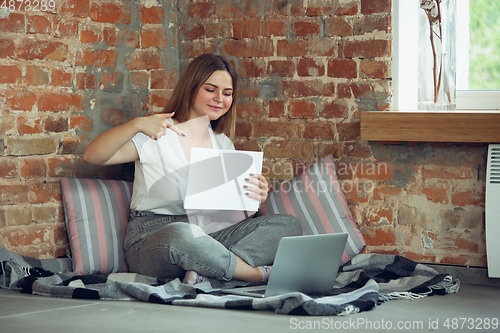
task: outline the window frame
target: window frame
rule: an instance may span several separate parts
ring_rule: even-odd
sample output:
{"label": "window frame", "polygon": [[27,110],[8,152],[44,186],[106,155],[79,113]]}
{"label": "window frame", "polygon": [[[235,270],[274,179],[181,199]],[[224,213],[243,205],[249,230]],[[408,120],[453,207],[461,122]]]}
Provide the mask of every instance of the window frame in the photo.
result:
{"label": "window frame", "polygon": [[417,110],[418,91],[417,66],[408,66],[409,63],[417,64],[418,58],[418,45],[413,41],[418,40],[418,20],[419,0],[392,0],[393,42],[393,56],[392,65],[393,91],[392,109],[387,111],[362,111],[360,116],[362,140],[388,141],[419,141],[442,142],[500,142],[500,113],[498,109],[500,105],[500,91],[457,91],[457,111],[436,112],[422,111]]}

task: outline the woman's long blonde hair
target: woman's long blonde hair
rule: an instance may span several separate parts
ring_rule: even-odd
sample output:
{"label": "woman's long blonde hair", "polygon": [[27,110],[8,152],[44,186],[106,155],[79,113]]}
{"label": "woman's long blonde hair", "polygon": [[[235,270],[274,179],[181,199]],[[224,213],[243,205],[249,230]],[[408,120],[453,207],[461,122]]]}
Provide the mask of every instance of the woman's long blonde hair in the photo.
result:
{"label": "woman's long blonde hair", "polygon": [[184,122],[188,120],[190,116],[189,111],[199,90],[212,74],[218,70],[223,70],[228,72],[232,78],[233,92],[233,100],[228,112],[216,120],[211,121],[212,130],[217,134],[224,133],[234,139],[234,130],[236,118],[236,109],[235,105],[236,97],[238,76],[234,68],[226,59],[221,56],[212,54],[204,54],[191,61],[176,86],[172,96],[163,110],[163,113],[170,113],[175,111],[173,118],[180,122]]}

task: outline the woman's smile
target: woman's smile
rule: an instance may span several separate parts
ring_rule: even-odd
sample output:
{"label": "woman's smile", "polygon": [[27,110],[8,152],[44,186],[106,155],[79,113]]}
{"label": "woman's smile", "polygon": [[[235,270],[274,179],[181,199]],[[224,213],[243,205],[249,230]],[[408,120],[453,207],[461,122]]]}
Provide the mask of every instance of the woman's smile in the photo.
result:
{"label": "woman's smile", "polygon": [[223,109],[223,108],[219,106],[209,105],[209,107],[213,109],[215,111],[219,111]]}

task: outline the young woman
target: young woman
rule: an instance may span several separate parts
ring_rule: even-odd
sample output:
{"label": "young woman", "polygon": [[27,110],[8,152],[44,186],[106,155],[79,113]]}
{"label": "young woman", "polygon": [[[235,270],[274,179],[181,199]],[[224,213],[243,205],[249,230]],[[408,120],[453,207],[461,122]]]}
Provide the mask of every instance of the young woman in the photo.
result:
{"label": "young woman", "polygon": [[[135,176],[131,207],[131,219],[127,227],[124,246],[129,269],[134,272],[157,277],[180,278],[185,283],[192,284],[203,281],[207,277],[227,281],[234,279],[250,282],[266,281],[269,277],[279,240],[283,237],[301,235],[302,231],[297,218],[287,215],[272,215],[248,218],[227,228],[206,235],[197,231],[183,207],[182,196],[187,185],[187,176],[179,172],[167,186],[161,186],[161,190],[154,193],[148,181],[151,177],[151,168],[178,170],[189,165],[191,147],[221,149],[234,149],[234,145],[226,135],[232,128],[236,114],[234,102],[237,90],[237,75],[233,67],[223,57],[211,54],[206,54],[192,60],[177,85],[163,113],[134,119],[101,134],[85,150],[84,159],[93,165],[109,165],[135,161]],[[262,203],[267,199],[268,183],[262,175],[254,174],[247,177],[248,186],[243,189],[249,197]]]}

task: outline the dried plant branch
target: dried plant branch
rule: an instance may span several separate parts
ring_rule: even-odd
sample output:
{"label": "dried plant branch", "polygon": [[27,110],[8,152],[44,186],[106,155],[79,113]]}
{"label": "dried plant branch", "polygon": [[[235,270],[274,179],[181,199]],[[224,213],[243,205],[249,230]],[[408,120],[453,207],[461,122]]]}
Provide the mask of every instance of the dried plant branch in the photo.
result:
{"label": "dried plant branch", "polygon": [[[441,0],[436,0],[436,4],[438,13],[438,18],[439,36],[441,44],[441,55],[442,55],[442,41],[443,43],[442,36],[443,36],[442,29],[442,19],[440,5]],[[438,81],[434,97],[434,103],[438,103],[438,95],[441,87],[441,83],[443,64],[443,58],[441,56],[439,70]]]}
{"label": "dried plant branch", "polygon": [[433,81],[434,85],[433,89],[434,97],[434,103],[438,102],[437,101],[437,97],[438,93],[437,88],[437,73],[436,69],[437,65],[437,56],[435,47],[433,29],[432,25],[430,25],[430,39],[433,57]]}
{"label": "dried plant branch", "polygon": [[[441,86],[442,66],[443,68],[442,57],[439,63],[439,75],[438,72],[438,61],[435,42],[434,35],[442,41],[442,31],[441,4],[441,0],[421,0],[420,6],[425,12],[429,22],[430,34],[430,39],[433,56],[433,80],[434,103],[437,103],[439,93]],[[437,33],[434,26],[437,26],[439,30],[439,36]]]}

